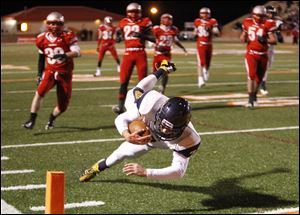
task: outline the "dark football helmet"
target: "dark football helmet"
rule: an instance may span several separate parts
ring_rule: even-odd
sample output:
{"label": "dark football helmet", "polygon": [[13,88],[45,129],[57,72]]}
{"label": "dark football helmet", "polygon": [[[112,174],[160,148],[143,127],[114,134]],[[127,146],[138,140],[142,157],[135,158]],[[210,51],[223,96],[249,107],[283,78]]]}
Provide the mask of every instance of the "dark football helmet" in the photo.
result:
{"label": "dark football helmet", "polygon": [[190,122],[191,114],[191,108],[189,104],[185,99],[178,97],[174,97],[167,100],[167,101],[159,110],[156,114],[155,119],[155,121],[153,127],[155,135],[160,139],[164,141],[168,141],[173,140],[181,136],[185,128],[188,124]]}
{"label": "dark football helmet", "polygon": [[266,6],[266,11],[268,18],[273,19],[271,18],[275,18],[274,17],[277,13],[277,9],[274,7],[270,5],[268,6]]}
{"label": "dark football helmet", "polygon": [[58,36],[63,30],[64,26],[64,16],[58,12],[52,12],[47,16],[46,21],[48,31],[52,33],[54,36]]}

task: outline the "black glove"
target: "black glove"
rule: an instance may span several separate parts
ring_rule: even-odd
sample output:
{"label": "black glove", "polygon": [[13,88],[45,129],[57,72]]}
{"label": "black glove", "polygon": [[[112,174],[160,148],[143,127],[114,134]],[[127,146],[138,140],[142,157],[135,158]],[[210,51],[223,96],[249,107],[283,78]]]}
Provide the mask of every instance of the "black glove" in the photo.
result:
{"label": "black glove", "polygon": [[258,36],[258,41],[262,44],[267,44],[267,37],[263,36]]}
{"label": "black glove", "polygon": [[132,36],[135,37],[143,39],[141,38],[143,38],[143,34],[139,32],[132,32]]}
{"label": "black glove", "polygon": [[65,54],[56,54],[52,57],[54,58],[52,59],[63,60],[67,59],[67,55]]}
{"label": "black glove", "polygon": [[41,82],[42,80],[42,77],[38,76],[37,79],[37,85],[38,87]]}
{"label": "black glove", "polygon": [[207,27],[205,27],[205,29],[210,35],[212,31],[212,29],[208,27]]}

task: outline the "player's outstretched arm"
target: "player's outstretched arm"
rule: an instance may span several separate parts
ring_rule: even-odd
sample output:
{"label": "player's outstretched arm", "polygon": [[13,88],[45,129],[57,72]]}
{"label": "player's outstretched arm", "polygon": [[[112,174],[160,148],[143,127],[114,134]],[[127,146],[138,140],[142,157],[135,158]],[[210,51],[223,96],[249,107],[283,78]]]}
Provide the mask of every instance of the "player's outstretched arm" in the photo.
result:
{"label": "player's outstretched arm", "polygon": [[160,78],[169,73],[176,71],[176,69],[175,64],[169,62],[165,60],[163,60],[158,67],[157,71],[154,73],[150,75],[149,75],[138,83],[136,87],[137,88],[141,89],[143,92],[147,92],[153,89],[155,86],[158,80],[160,80]]}

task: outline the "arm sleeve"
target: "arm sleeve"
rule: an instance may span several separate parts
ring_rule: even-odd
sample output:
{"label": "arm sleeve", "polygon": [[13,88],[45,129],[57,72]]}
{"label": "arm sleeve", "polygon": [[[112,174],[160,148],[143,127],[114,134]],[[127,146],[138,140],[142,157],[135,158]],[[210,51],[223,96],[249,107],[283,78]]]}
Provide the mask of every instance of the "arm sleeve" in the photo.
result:
{"label": "arm sleeve", "polygon": [[37,75],[40,77],[42,77],[45,66],[45,55],[43,53],[39,52],[38,65],[38,71]]}
{"label": "arm sleeve", "polygon": [[147,174],[147,178],[156,179],[178,179],[183,177],[186,171],[188,166],[189,158],[182,156],[176,152],[173,152],[173,158],[171,166],[165,168],[157,169],[146,169]]}
{"label": "arm sleeve", "polygon": [[155,86],[158,80],[158,79],[155,75],[151,74],[150,74],[139,82],[136,87],[141,89],[145,92],[144,93],[149,91],[153,89]]}
{"label": "arm sleeve", "polygon": [[140,116],[138,110],[135,108],[131,108],[133,109],[128,110],[125,112],[119,115],[118,116],[115,120],[115,125],[117,129],[121,136],[123,132],[128,129],[128,123],[136,119]]}

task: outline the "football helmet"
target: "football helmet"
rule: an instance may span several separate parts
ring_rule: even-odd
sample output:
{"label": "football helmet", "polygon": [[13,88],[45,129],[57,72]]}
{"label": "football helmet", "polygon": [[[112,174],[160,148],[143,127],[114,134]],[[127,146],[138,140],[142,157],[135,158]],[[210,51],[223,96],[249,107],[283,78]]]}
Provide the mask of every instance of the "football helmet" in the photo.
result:
{"label": "football helmet", "polygon": [[153,125],[154,134],[160,139],[164,141],[170,141],[180,137],[186,127],[190,121],[191,115],[191,108],[188,102],[184,99],[180,97],[173,97],[168,100],[157,112],[155,117],[155,121]]}
{"label": "football helmet", "polygon": [[106,16],[104,19],[104,24],[109,25],[111,25],[113,20],[114,19],[110,16]]}
{"label": "football helmet", "polygon": [[209,8],[205,7],[201,8],[199,11],[199,15],[201,19],[209,19],[211,16],[211,10]]}
{"label": "football helmet", "polygon": [[266,13],[266,9],[265,7],[261,5],[258,5],[254,7],[252,11],[252,16],[255,21],[255,22],[260,23],[265,19]]}
{"label": "football helmet", "polygon": [[277,9],[274,7],[270,5],[268,6],[266,6],[266,15],[270,18],[274,18],[274,17],[277,13]]}
{"label": "football helmet", "polygon": [[127,18],[128,18],[134,21],[139,19],[140,17],[141,19],[142,13],[141,14],[142,10],[142,9],[140,4],[136,3],[131,3],[127,6],[126,10]]}
{"label": "football helmet", "polygon": [[48,31],[52,33],[53,35],[57,36],[63,31],[64,25],[64,17],[61,13],[57,12],[52,12],[47,16],[46,20],[47,26]]}
{"label": "football helmet", "polygon": [[170,26],[173,24],[173,16],[170,14],[166,13],[162,15],[160,19],[160,23],[161,25]]}

